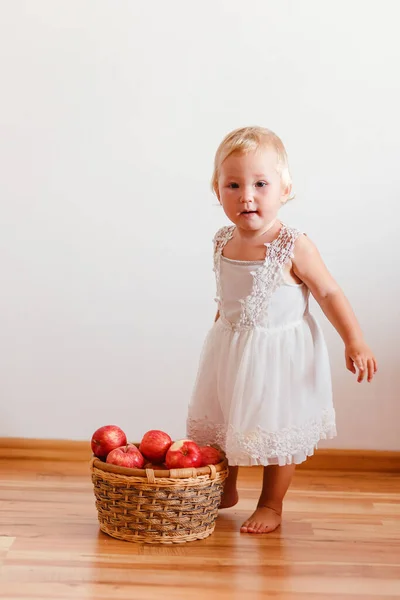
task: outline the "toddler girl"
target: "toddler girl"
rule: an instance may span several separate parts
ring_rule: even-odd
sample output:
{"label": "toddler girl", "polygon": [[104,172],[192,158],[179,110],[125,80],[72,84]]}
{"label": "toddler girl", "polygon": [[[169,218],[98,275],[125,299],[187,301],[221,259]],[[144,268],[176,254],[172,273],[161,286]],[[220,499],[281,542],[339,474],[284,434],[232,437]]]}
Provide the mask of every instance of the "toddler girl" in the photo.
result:
{"label": "toddler girl", "polygon": [[309,310],[309,293],[313,295],[343,340],[347,368],[358,376],[358,381],[372,380],[377,368],[376,360],[364,340],[359,325],[343,292],[328,271],[316,247],[307,237],[278,219],[278,211],[292,196],[292,185],[285,148],[279,137],[269,130],[258,127],[246,127],[232,132],[223,140],[216,153],[212,184],[215,193],[232,225],[221,228],[214,237],[214,268],[216,279],[218,310],[215,322],[205,342],[187,421],[187,436],[201,444],[216,443],[227,453],[230,473],[225,485],[221,508],[233,507],[238,501],[236,483],[239,466],[264,465],[262,492],[255,513],[242,525],[241,532],[269,533],[281,523],[282,503],[297,465],[313,454],[319,440],[334,437],[336,433],[329,360],[322,332]]}

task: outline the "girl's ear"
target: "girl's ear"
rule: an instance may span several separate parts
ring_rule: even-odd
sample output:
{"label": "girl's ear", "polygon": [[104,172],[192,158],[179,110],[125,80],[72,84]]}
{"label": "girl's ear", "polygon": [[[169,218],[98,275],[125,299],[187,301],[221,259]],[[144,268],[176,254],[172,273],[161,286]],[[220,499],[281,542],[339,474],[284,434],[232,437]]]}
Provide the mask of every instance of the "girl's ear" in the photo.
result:
{"label": "girl's ear", "polygon": [[282,186],[281,202],[283,206],[288,201],[292,194],[292,184],[290,184],[286,186]]}
{"label": "girl's ear", "polygon": [[221,203],[219,189],[218,185],[214,187],[214,192],[219,202],[220,203]]}

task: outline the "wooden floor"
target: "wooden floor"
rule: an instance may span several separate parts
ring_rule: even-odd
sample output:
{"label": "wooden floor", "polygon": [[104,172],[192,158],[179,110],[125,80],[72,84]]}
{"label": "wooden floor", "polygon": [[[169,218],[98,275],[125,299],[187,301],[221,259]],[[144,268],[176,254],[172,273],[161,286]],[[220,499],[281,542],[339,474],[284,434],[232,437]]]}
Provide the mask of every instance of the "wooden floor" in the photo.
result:
{"label": "wooden floor", "polygon": [[400,477],[392,473],[312,472],[298,471],[287,497],[284,525],[271,535],[255,536],[239,533],[240,524],[253,509],[258,494],[261,472],[257,469],[246,469],[240,480],[241,501],[237,507],[220,513],[215,533],[206,540],[178,546],[144,546],[115,540],[99,532],[88,466],[84,463],[58,463],[0,460],[0,598],[7,600],[87,599],[100,600],[254,600],[265,598],[288,600],[384,600],[400,599]]}

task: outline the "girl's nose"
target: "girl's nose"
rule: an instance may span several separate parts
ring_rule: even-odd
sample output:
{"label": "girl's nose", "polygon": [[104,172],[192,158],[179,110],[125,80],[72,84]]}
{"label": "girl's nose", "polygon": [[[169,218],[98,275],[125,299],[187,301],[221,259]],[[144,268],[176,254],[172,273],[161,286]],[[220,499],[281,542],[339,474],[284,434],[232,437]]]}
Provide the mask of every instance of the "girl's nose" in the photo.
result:
{"label": "girl's nose", "polygon": [[241,197],[241,202],[244,203],[252,203],[254,199],[253,196],[253,192],[251,188],[245,187],[242,192]]}

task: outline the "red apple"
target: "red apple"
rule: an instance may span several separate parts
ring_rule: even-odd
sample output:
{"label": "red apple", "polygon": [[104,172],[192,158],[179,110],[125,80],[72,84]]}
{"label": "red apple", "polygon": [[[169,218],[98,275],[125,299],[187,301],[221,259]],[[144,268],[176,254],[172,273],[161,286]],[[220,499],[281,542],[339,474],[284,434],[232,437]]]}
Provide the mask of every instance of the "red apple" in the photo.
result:
{"label": "red apple", "polygon": [[165,462],[168,468],[168,469],[183,468],[196,468],[202,466],[202,458],[199,446],[194,441],[183,439],[185,440],[179,440],[172,444],[167,452]]}
{"label": "red apple", "polygon": [[125,433],[117,425],[108,425],[99,428],[93,434],[91,442],[91,447],[94,455],[100,458],[106,457],[111,450],[127,444],[127,439]]}
{"label": "red apple", "polygon": [[140,452],[144,455],[147,460],[153,463],[162,463],[168,450],[172,443],[172,440],[168,434],[159,430],[149,430],[143,437],[139,447]]}
{"label": "red apple", "polygon": [[214,465],[220,463],[223,459],[221,452],[217,449],[211,446],[204,446],[200,448],[202,460],[203,467],[212,464]]}
{"label": "red apple", "polygon": [[134,444],[128,444],[114,449],[108,454],[106,462],[107,463],[130,468],[135,468],[142,469],[146,461],[138,449]]}

